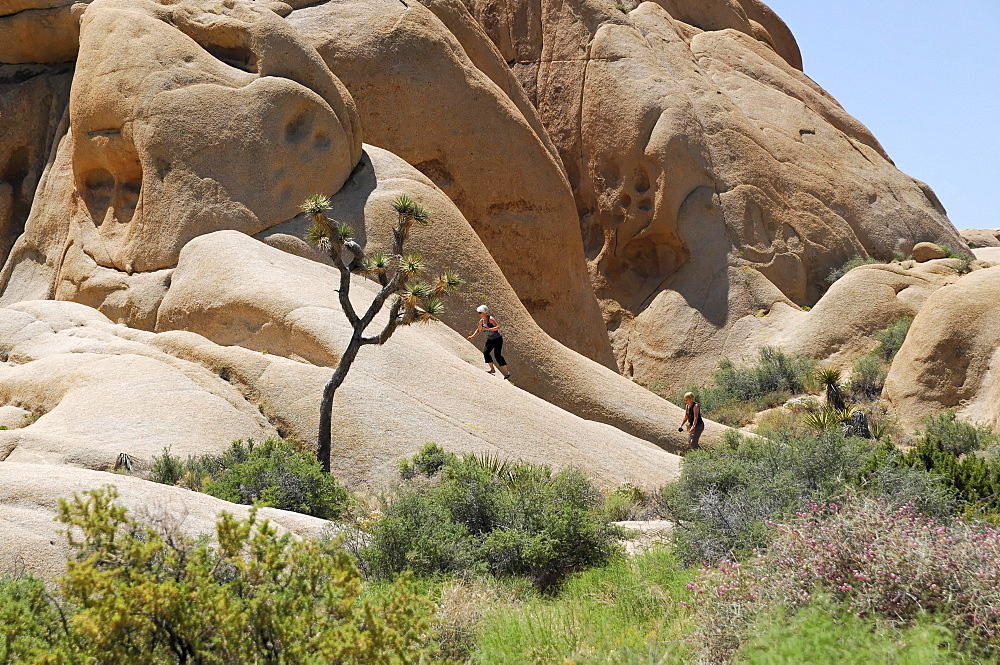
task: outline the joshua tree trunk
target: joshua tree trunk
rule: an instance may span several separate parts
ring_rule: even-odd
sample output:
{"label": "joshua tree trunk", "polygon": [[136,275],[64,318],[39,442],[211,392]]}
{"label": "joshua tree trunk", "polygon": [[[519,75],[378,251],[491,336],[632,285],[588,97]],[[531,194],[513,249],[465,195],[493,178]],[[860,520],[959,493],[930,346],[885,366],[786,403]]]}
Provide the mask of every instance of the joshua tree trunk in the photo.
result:
{"label": "joshua tree trunk", "polygon": [[319,461],[324,471],[329,473],[331,462],[332,416],[333,397],[336,391],[343,382],[362,345],[360,335],[354,334],[334,373],[324,387],[321,403],[317,455]]}

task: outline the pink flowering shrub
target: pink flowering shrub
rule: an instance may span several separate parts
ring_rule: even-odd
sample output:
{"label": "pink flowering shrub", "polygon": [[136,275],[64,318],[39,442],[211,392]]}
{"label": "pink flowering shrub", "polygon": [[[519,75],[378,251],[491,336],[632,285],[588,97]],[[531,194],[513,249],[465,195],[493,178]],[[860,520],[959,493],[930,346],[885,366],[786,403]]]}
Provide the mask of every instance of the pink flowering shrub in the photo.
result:
{"label": "pink flowering shrub", "polygon": [[819,598],[829,598],[860,617],[883,618],[899,626],[908,625],[925,613],[932,613],[936,622],[949,626],[979,649],[993,650],[1000,645],[1000,533],[988,527],[950,521],[947,525],[921,515],[909,505],[894,509],[872,499],[854,498],[842,504],[812,505],[786,524],[776,525],[778,533],[768,550],[742,564],[729,562],[701,570],[698,579],[689,586],[695,593],[704,624],[699,633],[708,662],[727,662],[739,647],[758,618],[780,606],[793,610]]}

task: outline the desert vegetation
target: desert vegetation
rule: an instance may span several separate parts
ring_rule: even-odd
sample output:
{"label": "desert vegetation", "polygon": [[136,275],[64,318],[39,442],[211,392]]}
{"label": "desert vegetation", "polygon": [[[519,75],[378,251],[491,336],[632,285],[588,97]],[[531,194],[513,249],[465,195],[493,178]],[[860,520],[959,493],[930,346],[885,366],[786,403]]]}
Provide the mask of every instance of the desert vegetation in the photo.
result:
{"label": "desert vegetation", "polygon": [[[585,474],[482,455],[458,455],[431,443],[400,464],[398,481],[381,496],[348,498],[341,487],[328,536],[314,541],[280,533],[252,512],[246,521],[223,515],[213,537],[192,541],[163,524],[144,526],[116,504],[114,489],[97,490],[62,502],[59,515],[76,555],[55,588],[24,574],[0,580],[0,662],[92,662],[211,663],[252,658],[257,662],[680,663],[796,663],[805,648],[817,662],[850,663],[862,654],[876,662],[913,663],[990,662],[1000,653],[999,584],[1000,537],[995,530],[999,437],[988,428],[961,422],[952,411],[927,419],[902,453],[889,435],[881,441],[811,427],[807,410],[793,408],[758,425],[756,437],[732,431],[722,446],[688,454],[679,479],[651,494],[629,484],[602,492]],[[320,466],[311,453],[274,439],[259,445],[238,442],[221,457],[180,460],[164,453],[151,473],[194,489],[259,487],[276,473],[286,487],[315,476]],[[673,537],[628,556],[622,546],[629,534],[611,521],[634,516],[666,518],[674,523]],[[254,494],[257,505],[275,503],[273,489]]]}

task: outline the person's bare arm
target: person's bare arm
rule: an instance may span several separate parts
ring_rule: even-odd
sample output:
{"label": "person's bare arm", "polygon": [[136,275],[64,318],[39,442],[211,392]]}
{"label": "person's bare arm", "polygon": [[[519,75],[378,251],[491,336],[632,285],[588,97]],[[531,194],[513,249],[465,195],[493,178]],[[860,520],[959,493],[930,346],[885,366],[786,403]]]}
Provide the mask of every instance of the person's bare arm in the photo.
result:
{"label": "person's bare arm", "polygon": [[477,327],[473,333],[466,338],[471,341],[475,337],[477,336],[480,331],[484,329],[482,320],[480,320],[477,325]]}

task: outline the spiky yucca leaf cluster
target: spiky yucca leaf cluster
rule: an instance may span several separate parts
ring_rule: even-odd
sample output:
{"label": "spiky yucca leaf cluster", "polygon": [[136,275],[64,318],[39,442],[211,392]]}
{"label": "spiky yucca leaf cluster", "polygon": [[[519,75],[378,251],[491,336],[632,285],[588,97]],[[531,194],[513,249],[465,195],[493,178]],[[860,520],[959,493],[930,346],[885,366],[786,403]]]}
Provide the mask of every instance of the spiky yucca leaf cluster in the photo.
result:
{"label": "spiky yucca leaf cluster", "polygon": [[426,263],[419,254],[412,252],[402,254],[402,249],[414,224],[425,225],[430,222],[431,212],[403,193],[392,204],[398,218],[393,234],[395,253],[377,252],[366,255],[353,239],[353,230],[350,225],[329,219],[326,214],[331,208],[330,198],[318,194],[309,197],[300,207],[313,221],[305,235],[305,241],[329,254],[336,264],[341,261],[341,253],[345,248],[355,256],[348,269],[378,282],[395,296],[393,311],[396,324],[401,325],[438,319],[445,311],[443,298],[466,282],[457,273],[449,269],[442,272],[430,283],[419,280],[426,269]]}

